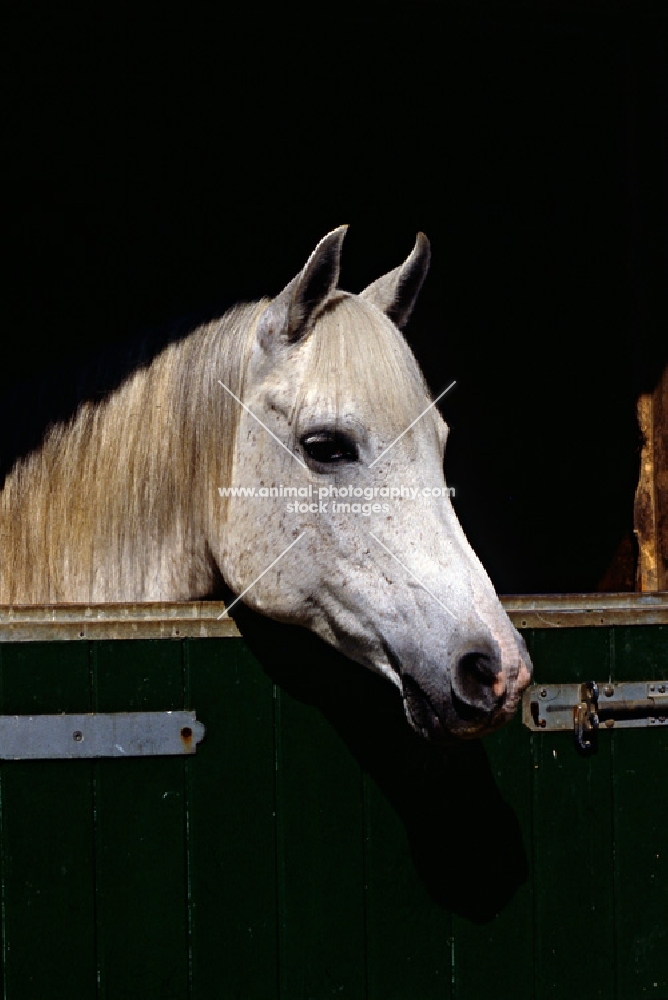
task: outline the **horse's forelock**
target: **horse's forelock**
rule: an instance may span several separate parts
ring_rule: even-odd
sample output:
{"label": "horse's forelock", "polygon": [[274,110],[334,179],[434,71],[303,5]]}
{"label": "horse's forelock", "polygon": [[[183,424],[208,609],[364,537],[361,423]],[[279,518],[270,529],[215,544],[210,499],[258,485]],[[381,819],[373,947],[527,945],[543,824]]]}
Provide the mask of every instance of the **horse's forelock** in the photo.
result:
{"label": "horse's forelock", "polygon": [[306,345],[307,359],[300,388],[295,401],[295,409],[299,410],[307,397],[316,392],[334,404],[337,410],[354,401],[363,413],[373,414],[376,426],[399,433],[428,405],[430,393],[416,360],[402,334],[378,308],[357,296],[338,292],[325,304]]}

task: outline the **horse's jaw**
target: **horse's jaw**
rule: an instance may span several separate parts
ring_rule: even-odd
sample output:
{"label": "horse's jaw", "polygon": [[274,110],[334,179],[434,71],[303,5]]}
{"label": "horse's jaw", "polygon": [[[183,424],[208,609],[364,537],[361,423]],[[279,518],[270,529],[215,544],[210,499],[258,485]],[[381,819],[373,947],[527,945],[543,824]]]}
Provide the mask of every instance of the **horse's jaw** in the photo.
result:
{"label": "horse's jaw", "polygon": [[[531,678],[531,662],[523,639],[512,624],[488,581],[484,597],[473,607],[468,586],[464,593],[451,587],[441,592],[454,610],[454,616],[438,603],[432,593],[416,584],[399,593],[395,578],[370,579],[360,566],[347,564],[335,567],[303,606],[303,613],[273,608],[269,597],[253,606],[265,614],[304,625],[349,658],[389,680],[401,693],[408,723],[424,737],[434,742],[476,738],[496,730],[511,719]],[[336,586],[346,573],[345,587]]]}
{"label": "horse's jaw", "polygon": [[[337,534],[332,521],[313,516],[313,524],[298,521],[284,510],[273,511],[260,533],[253,508],[239,502],[222,573],[233,592],[240,595],[255,581],[241,599],[256,611],[273,619],[305,626],[349,658],[384,676],[401,691],[409,724],[431,741],[479,737],[501,726],[512,717],[531,676],[531,663],[522,638],[511,624],[481,564],[469,546],[451,508],[432,521],[423,509],[419,525],[389,521],[366,530],[367,520],[349,518]],[[420,553],[412,542],[421,536],[429,540]],[[282,557],[269,572],[264,572],[278,557]]]}

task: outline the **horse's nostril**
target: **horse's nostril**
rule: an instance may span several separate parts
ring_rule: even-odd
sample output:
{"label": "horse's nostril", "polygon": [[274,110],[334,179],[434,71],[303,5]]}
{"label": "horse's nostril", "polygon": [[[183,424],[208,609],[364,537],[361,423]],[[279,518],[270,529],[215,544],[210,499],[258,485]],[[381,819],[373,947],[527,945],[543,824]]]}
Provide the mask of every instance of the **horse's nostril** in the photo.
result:
{"label": "horse's nostril", "polygon": [[471,709],[488,712],[494,708],[505,692],[506,686],[506,679],[498,659],[492,655],[475,650],[462,655],[452,668],[452,688],[454,697]]}

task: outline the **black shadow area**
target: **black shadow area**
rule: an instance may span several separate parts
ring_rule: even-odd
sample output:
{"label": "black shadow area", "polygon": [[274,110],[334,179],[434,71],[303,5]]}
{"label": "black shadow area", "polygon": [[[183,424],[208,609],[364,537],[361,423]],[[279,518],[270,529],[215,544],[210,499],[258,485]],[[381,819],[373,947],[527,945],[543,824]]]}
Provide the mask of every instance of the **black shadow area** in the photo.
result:
{"label": "black shadow area", "polygon": [[272,680],[293,697],[322,711],[364,770],[373,778],[397,813],[406,831],[416,871],[435,903],[478,923],[489,921],[506,906],[528,875],[528,864],[518,819],[497,788],[485,749],[480,741],[460,742],[443,748],[430,745],[413,731],[406,720],[400,695],[390,682],[351,661],[302,628],[274,623],[237,603],[232,614],[248,646]]}

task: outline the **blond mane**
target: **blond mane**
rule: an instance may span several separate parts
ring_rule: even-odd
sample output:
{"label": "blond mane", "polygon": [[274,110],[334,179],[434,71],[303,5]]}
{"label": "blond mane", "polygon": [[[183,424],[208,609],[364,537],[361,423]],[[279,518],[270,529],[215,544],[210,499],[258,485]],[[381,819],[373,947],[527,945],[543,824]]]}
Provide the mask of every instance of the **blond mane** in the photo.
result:
{"label": "blond mane", "polygon": [[215,382],[220,377],[240,396],[255,321],[267,302],[234,307],[219,320],[200,327],[184,339],[167,345],[148,365],[137,369],[101,401],[88,394],[70,420],[50,425],[39,447],[19,459],[7,475],[0,499],[0,603],[58,603],[74,590],[81,600],[107,600],[122,592],[126,600],[152,599],[153,583],[146,575],[146,545],[162,552],[180,553],[190,571],[184,589],[207,570],[202,545],[206,490],[229,478],[239,407]]}

